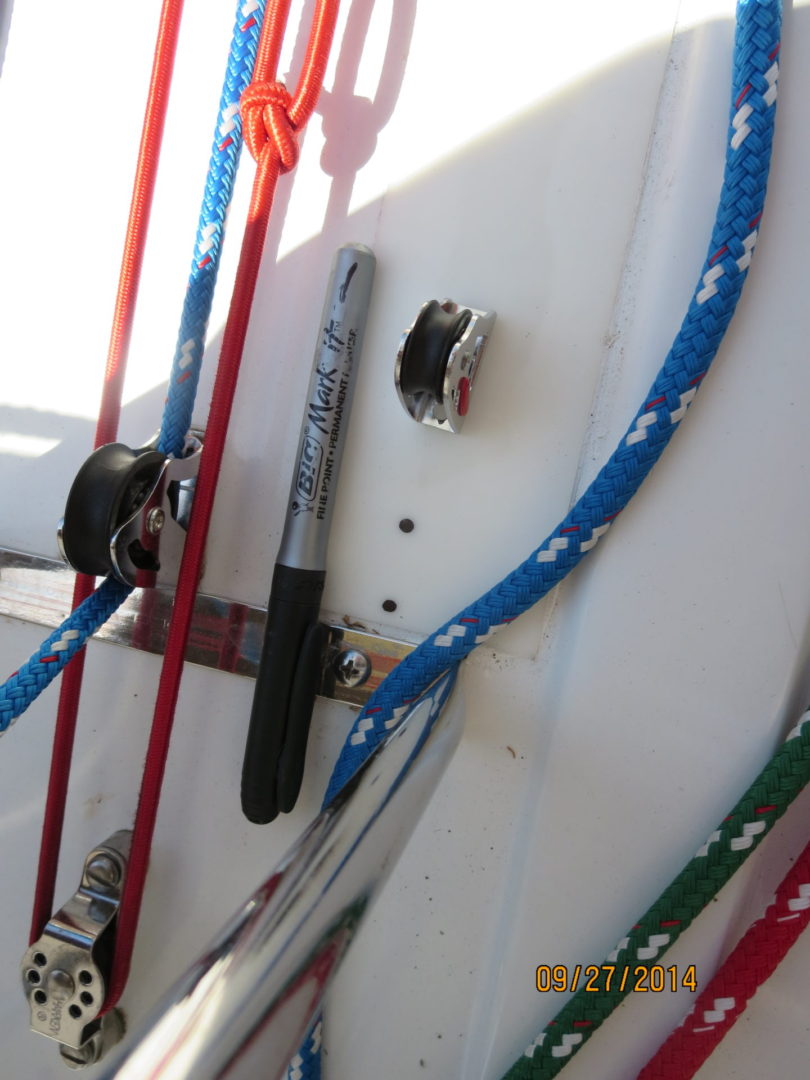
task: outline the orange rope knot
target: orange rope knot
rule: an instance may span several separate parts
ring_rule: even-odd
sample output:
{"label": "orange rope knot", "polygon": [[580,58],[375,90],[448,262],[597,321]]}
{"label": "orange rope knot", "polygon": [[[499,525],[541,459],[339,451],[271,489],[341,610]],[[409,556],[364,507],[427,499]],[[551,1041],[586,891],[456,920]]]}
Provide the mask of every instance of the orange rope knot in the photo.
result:
{"label": "orange rope knot", "polygon": [[254,159],[259,162],[268,147],[272,147],[280,163],[282,172],[290,172],[298,162],[299,152],[296,128],[288,115],[292,98],[282,82],[256,82],[250,84],[242,94],[240,105],[245,143]]}

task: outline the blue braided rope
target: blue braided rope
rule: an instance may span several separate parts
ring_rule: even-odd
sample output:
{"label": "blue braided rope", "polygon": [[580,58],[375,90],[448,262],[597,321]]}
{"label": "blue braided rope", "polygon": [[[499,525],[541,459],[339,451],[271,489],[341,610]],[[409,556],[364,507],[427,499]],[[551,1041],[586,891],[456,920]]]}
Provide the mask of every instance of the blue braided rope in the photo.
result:
{"label": "blue braided rope", "polygon": [[203,357],[205,338],[219,266],[228,208],[230,204],[242,145],[242,128],[238,102],[251,79],[266,0],[242,0],[238,7],[208,170],[194,251],[162,422],[158,448],[164,455],[181,456],[191,423],[192,413]]}
{"label": "blue braided rope", "polygon": [[[450,667],[459,664],[477,645],[532,606],[564,578],[594,546],[631,499],[664,450],[689,407],[713,359],[734,312],[747,272],[764,204],[773,137],[781,11],[781,0],[738,0],[728,146],[721,194],[708,252],[690,307],[663,365],[625,435],[601,471],[560,524],[512,573],[434,632],[387,677],[358,716],[334,768],[324,800],[326,805],[390,729],[385,726],[403,706]],[[287,1080],[318,1080],[321,1064],[305,1042],[298,1054],[295,1071],[288,1070]]]}
{"label": "blue braided rope", "polygon": [[129,587],[112,578],[107,578],[99,588],[79,606],[63,624],[50,635],[24,665],[4,683],[0,698],[0,731],[6,731],[84,645],[87,638],[99,628],[124,601],[131,591]]}
{"label": "blue braided rope", "polygon": [[[227,209],[231,201],[242,142],[241,122],[237,104],[252,75],[266,0],[239,0],[219,108],[195,243],[192,267],[186,292],[158,446],[165,455],[181,456],[190,423],[202,360],[206,331],[220,260]],[[0,689],[0,735],[28,708],[75,654],[124,601],[133,590],[109,577],[92,596],[83,602]]]}
{"label": "blue braided rope", "polygon": [[304,1038],[300,1049],[289,1065],[286,1080],[321,1080],[321,1052],[323,1019],[318,1015]]}

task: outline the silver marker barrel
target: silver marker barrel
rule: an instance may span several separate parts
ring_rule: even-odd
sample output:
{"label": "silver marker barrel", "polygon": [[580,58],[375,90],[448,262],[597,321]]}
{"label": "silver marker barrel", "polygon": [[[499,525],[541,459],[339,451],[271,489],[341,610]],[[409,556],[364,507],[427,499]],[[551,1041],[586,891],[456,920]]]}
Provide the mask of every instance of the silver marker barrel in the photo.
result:
{"label": "silver marker barrel", "polygon": [[323,570],[339,472],[365,327],[376,261],[371,250],[362,245],[346,245],[338,249],[334,260],[321,322],[320,340],[315,355],[288,504],[286,521],[277,562],[302,569]]}

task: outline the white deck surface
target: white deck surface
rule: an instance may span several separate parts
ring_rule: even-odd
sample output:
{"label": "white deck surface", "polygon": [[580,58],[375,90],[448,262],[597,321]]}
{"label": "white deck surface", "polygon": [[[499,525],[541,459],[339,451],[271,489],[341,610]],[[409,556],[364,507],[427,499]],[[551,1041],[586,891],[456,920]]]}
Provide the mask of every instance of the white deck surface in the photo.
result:
{"label": "white deck surface", "polygon": [[[294,183],[282,182],[262,270],[210,543],[205,591],[262,604],[278,542],[324,284],[333,248],[348,240],[367,242],[378,255],[378,273],[330,549],[326,608],[395,631],[426,633],[509,571],[551,530],[621,435],[677,332],[706,250],[722,172],[733,25],[731,0],[471,4],[462,0],[355,0],[336,44],[338,81],[308,130]],[[552,596],[477,652],[464,669],[468,722],[462,744],[336,985],[328,1025],[327,1080],[496,1080],[563,1002],[534,990],[535,965],[599,962],[705,839],[766,761],[808,700],[810,583],[808,214],[810,10],[798,2],[786,15],[774,169],[760,241],[738,313],[694,408],[644,489],[593,556]],[[72,478],[91,444],[158,4],[15,3],[0,85],[0,112],[6,119],[0,204],[4,208],[0,300],[4,360],[0,414],[0,545],[56,556],[54,529]],[[192,667],[185,675],[132,974],[122,1006],[136,1023],[313,816],[352,713],[333,704],[317,706],[303,796],[293,815],[262,829],[241,818],[238,787],[252,683]],[[159,424],[234,6],[228,0],[188,0],[122,419],[121,438],[138,446]],[[91,644],[57,900],[74,891],[84,852],[132,818],[160,661],[153,656]],[[52,1045],[30,1034],[16,970],[27,936],[57,688],[50,689],[0,743],[0,1027],[4,1077],[33,1080],[65,1076]],[[457,438],[411,423],[393,393],[393,363],[400,334],[426,298],[446,296],[499,314],[464,434]],[[699,1080],[805,1079],[810,1057],[806,935],[707,1065]],[[696,966],[701,985],[763,906],[806,840],[806,795],[665,961]],[[664,992],[631,999],[565,1070],[566,1080],[627,1080],[689,1008],[690,994]],[[203,423],[253,163],[244,157],[196,417]],[[42,640],[41,629],[7,620],[0,627],[3,669],[14,670]],[[397,38],[380,77],[389,26]],[[396,525],[407,515],[417,527],[407,536]]]}

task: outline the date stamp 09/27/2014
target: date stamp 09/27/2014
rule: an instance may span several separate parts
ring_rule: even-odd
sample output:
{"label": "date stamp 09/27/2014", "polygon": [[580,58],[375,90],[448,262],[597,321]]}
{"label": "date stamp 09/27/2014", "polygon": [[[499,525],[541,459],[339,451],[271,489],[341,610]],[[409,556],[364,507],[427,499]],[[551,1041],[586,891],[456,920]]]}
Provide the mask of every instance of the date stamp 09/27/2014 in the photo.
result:
{"label": "date stamp 09/27/2014", "polygon": [[681,969],[676,965],[665,967],[661,965],[648,966],[642,964],[634,966],[605,964],[601,965],[558,965],[541,965],[536,968],[536,988],[539,993],[556,992],[576,992],[579,988],[586,992],[648,992],[659,993],[667,991],[674,992],[681,988],[694,992],[698,989],[695,964]]}

